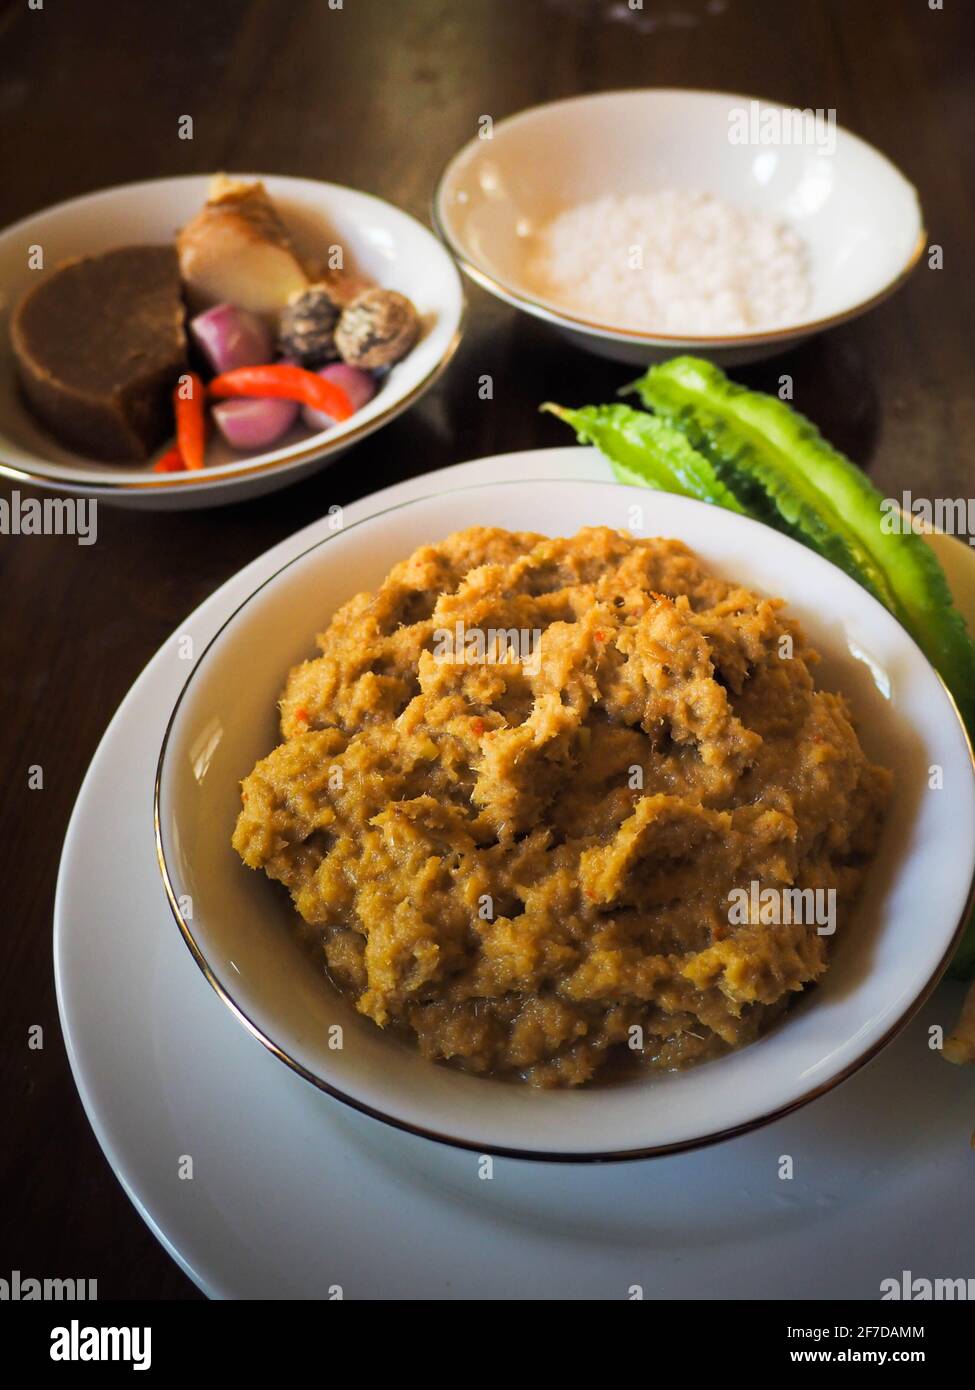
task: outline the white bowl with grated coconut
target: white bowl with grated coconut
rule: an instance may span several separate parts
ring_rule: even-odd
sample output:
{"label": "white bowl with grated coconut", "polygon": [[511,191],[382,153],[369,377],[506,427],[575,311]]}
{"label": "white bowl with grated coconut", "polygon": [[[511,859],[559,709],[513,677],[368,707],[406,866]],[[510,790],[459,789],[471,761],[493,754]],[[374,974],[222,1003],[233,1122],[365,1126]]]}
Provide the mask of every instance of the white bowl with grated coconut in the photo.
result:
{"label": "white bowl with grated coconut", "polygon": [[884,156],[836,123],[833,112],[804,112],[742,96],[708,92],[654,89],[595,94],[536,107],[494,124],[482,117],[479,135],[450,160],[434,199],[434,224],[468,275],[498,297],[554,326],[583,347],[612,359],[640,364],[691,349],[728,365],[757,359],[871,308],[900,285],[921,257],[926,238],[916,190]]}

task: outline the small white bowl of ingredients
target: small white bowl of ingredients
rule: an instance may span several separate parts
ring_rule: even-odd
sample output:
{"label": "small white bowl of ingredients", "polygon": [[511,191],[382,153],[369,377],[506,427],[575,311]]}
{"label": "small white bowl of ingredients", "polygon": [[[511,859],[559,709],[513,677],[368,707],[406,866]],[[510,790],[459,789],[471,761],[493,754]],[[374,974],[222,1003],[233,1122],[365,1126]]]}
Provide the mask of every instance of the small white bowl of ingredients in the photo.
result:
{"label": "small white bowl of ingredients", "polygon": [[406,213],[371,195],[319,181],[262,175],[166,178],[107,190],[48,209],[0,233],[0,473],[18,481],[134,506],[176,508],[225,503],[278,488],[323,464],[412,405],[437,379],[459,342],[464,304],[460,275],[440,240]]}
{"label": "small white bowl of ingredients", "polygon": [[917,190],[882,154],[835,123],[835,112],[796,110],[744,96],[700,91],[651,89],[593,94],[533,108],[482,129],[446,166],[434,198],[436,228],[470,277],[497,297],[551,324],[584,348],[614,360],[641,364],[684,350],[704,353],[727,365],[768,357],[785,346],[862,313],[893,292],[916,266],[926,242]]}

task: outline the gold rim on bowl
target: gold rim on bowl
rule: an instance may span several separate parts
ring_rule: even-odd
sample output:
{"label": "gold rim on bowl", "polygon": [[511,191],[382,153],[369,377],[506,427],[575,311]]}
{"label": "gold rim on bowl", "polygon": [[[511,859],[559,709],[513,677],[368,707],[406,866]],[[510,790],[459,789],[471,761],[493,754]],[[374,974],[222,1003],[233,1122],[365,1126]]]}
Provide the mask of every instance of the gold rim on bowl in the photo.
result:
{"label": "gold rim on bowl", "polygon": [[[616,328],[609,324],[587,319],[530,294],[495,276],[478,263],[450,231],[443,211],[445,183],[457,163],[476,142],[470,140],[447,161],[436,183],[431,206],[431,219],[435,230],[469,279],[496,297],[551,325],[592,333],[607,340],[634,345],[676,347],[701,350],[757,347],[807,336],[856,318],[883,302],[905,283],[917,266],[927,243],[927,233],[916,188],[910,184],[917,200],[920,225],[918,237],[900,271],[876,294],[832,315],[767,331],[718,336],[688,335]],[[548,106],[566,105],[608,95],[615,97],[643,93],[718,96],[739,101],[759,101],[764,106],[785,110],[781,103],[708,89],[631,88],[607,92],[589,93],[520,110],[497,122],[494,130]],[[873,145],[841,126],[843,133],[863,145],[909,183],[894,163]]]}
{"label": "gold rim on bowl", "polygon": [[[456,327],[440,356],[411,390],[370,419],[349,430],[336,440],[323,444],[320,438],[313,437],[303,445],[294,445],[286,457],[252,464],[245,461],[217,466],[228,471],[205,469],[174,474],[153,474],[148,464],[146,476],[129,480],[114,480],[110,477],[89,480],[54,471],[38,471],[0,456],[0,477],[40,487],[58,486],[77,494],[94,496],[118,494],[176,493],[206,486],[222,489],[239,480],[290,469],[300,464],[320,459],[351,446],[388,423],[411,406],[439,380],[458,348],[466,326],[468,307],[463,284],[458,281],[459,302]],[[121,185],[94,191],[27,215],[1,232],[4,236],[39,217],[75,203],[82,203],[134,185]],[[411,220],[429,234],[430,230],[419,219],[390,203],[389,207]],[[97,461],[79,457],[78,468]],[[141,181],[150,184],[169,182],[164,178]],[[385,201],[372,194],[363,194],[379,202]],[[280,176],[260,175],[255,177],[271,178]],[[353,193],[362,193],[357,189],[347,189]]]}
{"label": "gold rim on bowl", "polygon": [[[313,1086],[355,1110],[403,1132],[468,1151],[521,1160],[560,1163],[607,1163],[660,1157],[707,1147],[754,1131],[797,1110],[834,1089],[870,1062],[914,1019],[941,980],[959,946],[969,916],[975,908],[975,868],[970,879],[965,905],[937,966],[902,1013],[879,1039],[838,1073],[784,1105],[720,1131],[662,1145],[651,1145],[633,1149],[578,1152],[519,1148],[459,1137],[401,1119],[362,1101],[309,1069],[268,1036],[247,1014],[213,970],[179,906],[178,895],[168,868],[163,842],[160,808],[163,767],[176,718],[191,684],[213,646],[247,604],[290,567],[335,537],[329,534],[299,552],[260,583],[227,616],[205,646],[183,686],[167,722],[157,762],[153,792],[153,823],[156,858],[169,906],[186,945],[210,986],[248,1032],[278,1059]],[[962,732],[971,772],[975,778],[975,750],[957,703],[940,675],[918,648],[918,653],[936,676]],[[367,516],[334,534],[343,534],[378,518],[445,494],[435,493],[407,499]],[[498,486],[494,481],[449,490],[464,493]],[[597,480],[572,480],[584,486],[606,486]],[[510,482],[527,486],[540,480],[516,479]],[[710,505],[693,499],[682,499],[699,506]]]}

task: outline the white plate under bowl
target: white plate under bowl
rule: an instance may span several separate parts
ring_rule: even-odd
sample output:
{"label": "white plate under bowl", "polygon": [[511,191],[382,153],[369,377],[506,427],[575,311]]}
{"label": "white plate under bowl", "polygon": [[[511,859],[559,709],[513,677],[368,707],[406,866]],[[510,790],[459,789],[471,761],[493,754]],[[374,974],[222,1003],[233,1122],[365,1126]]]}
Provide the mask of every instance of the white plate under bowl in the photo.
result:
{"label": "white plate under bowl", "polygon": [[[295,559],[252,593],[199,656],[174,711],[163,745],[157,783],[157,842],[171,905],[198,963],[226,1004],[274,1054],[326,1091],[391,1124],[478,1151],[533,1158],[589,1159],[659,1154],[739,1133],[822,1094],[883,1048],[934,987],[956,944],[975,869],[975,777],[964,729],[939,679],[902,627],[856,583],[813,552],[758,523],[693,501],[613,484],[529,481],[471,487],[409,502],[339,532]],[[831,970],[767,1037],[735,1054],[689,1071],[573,1091],[537,1091],[436,1066],[385,1035],[333,992],[294,932],[291,902],[281,889],[243,867],[230,846],[242,777],[277,743],[276,704],[288,669],[314,652],[313,636],[346,598],[375,584],[415,547],[475,523],[565,535],[595,523],[684,539],[716,573],[785,599],[822,655],[818,684],[849,696],[869,755],[893,769],[897,790],[856,916],[839,926]],[[328,1029],[337,1022],[345,1029],[345,1047],[331,1050]],[[946,769],[944,788],[928,790],[930,766]],[[938,913],[926,915],[932,884],[938,884]]]}
{"label": "white plate under bowl", "polygon": [[[297,425],[275,449],[243,456],[215,438],[209,443],[207,468],[199,472],[155,474],[150,464],[126,466],[90,460],[59,444],[29,413],[18,390],[8,328],[9,316],[23,292],[62,261],[125,245],[172,243],[176,233],[205,203],[211,178],[204,175],[159,179],[117,187],[66,202],[26,218],[0,234],[0,476],[132,507],[171,509],[218,505],[276,490],[319,467],[414,404],[439,376],[459,343],[464,309],[463,289],[455,265],[436,237],[412,217],[376,196],[320,181],[262,174],[240,174],[242,180],[262,179],[302,254],[321,260],[329,246],[341,245],[346,266],[412,299],[423,324],[419,343],[386,377],[373,400],[346,422],[316,436]],[[29,248],[43,249],[44,270],[29,269]]]}
{"label": "white plate under bowl", "polygon": [[[784,138],[777,144],[759,143],[787,108],[743,95],[678,89],[648,89],[591,94],[532,108],[496,123],[487,138],[475,138],[448,163],[433,200],[435,224],[469,276],[493,294],[557,328],[579,346],[605,357],[634,364],[656,361],[680,351],[695,351],[727,366],[766,357],[807,336],[862,313],[892,292],[912,270],[924,249],[925,235],[916,190],[886,157],[847,130],[835,127],[835,149],[810,143],[789,143],[791,124],[779,124]],[[801,320],[770,331],[711,336],[621,330],[608,323],[593,321],[543,297],[531,283],[530,264],[540,227],[568,206],[602,197],[649,193],[663,188],[708,192],[791,224],[807,244],[811,300]],[[745,120],[756,143],[732,143],[737,119]]]}
{"label": "white plate under bowl", "polygon": [[[497,1159],[488,1182],[480,1156],[411,1136],[333,1101],[277,1061],[220,1005],[174,929],[158,870],[148,795],[163,734],[185,676],[185,637],[201,651],[253,588],[330,532],[322,517],[236,573],[166,639],[119,709],[94,756],[71,817],[58,878],[53,948],[60,1020],[72,1072],[99,1143],[134,1206],[174,1259],[210,1297],[328,1299],[340,1283],[346,1299],[628,1299],[637,1283],[647,1298],[876,1299],[883,1279],[907,1269],[931,1276],[975,1270],[975,1236],[958,1215],[958,1196],[971,1180],[972,1077],[965,1069],[947,1065],[930,1046],[930,1029],[951,1030],[966,987],[945,980],[910,1026],[870,1065],[816,1103],[728,1143],[640,1163],[560,1166]],[[410,498],[475,482],[538,478],[611,481],[609,465],[594,449],[566,447],[495,456],[405,481],[347,507],[348,524]],[[953,537],[934,536],[933,543],[971,625],[975,627],[975,553]],[[195,1158],[193,1182],[174,1181],[174,1163],[187,1153]],[[938,885],[932,885],[923,921],[941,913]],[[782,1155],[793,1160],[792,1180],[784,1180]]]}

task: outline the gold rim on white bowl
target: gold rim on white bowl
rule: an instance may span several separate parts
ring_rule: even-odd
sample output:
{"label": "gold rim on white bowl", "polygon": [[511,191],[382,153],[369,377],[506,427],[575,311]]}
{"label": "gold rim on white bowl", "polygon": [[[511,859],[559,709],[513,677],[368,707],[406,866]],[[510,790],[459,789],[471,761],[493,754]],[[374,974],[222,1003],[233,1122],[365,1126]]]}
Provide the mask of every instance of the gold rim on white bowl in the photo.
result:
{"label": "gold rim on white bowl", "polygon": [[[902,266],[885,286],[872,295],[833,314],[769,330],[727,335],[693,335],[618,328],[605,322],[588,319],[492,274],[472,256],[467,247],[451,232],[444,210],[446,182],[463,156],[477,144],[473,139],[450,157],[437,180],[431,204],[431,220],[435,230],[468,278],[497,298],[553,326],[587,332],[611,341],[637,346],[685,348],[697,350],[747,348],[785,342],[817,333],[851,320],[879,305],[901,288],[917,266],[928,242],[921,203],[915,185],[910,185],[918,205],[919,234]],[[763,107],[787,110],[781,103],[734,93],[718,92],[712,89],[632,88],[580,95],[519,110],[495,123],[494,131],[542,109],[587,102],[604,96],[619,97],[642,94],[721,97],[740,102],[758,101]],[[891,160],[867,141],[842,127],[837,127],[845,136],[866,147],[874,157],[889,165],[905,182],[910,183]]]}
{"label": "gold rim on white bowl", "polygon": [[[466,326],[468,307],[463,285],[449,252],[444,259],[457,279],[456,324],[441,352],[418,381],[404,395],[399,395],[367,420],[345,429],[336,439],[320,433],[289,446],[286,456],[250,463],[246,458],[236,459],[212,467],[170,474],[152,473],[152,462],[146,464],[144,476],[116,479],[105,473],[91,478],[78,475],[80,470],[103,461],[77,456],[77,462],[53,462],[42,470],[0,454],[0,477],[38,487],[57,487],[76,494],[99,496],[191,493],[199,489],[226,490],[239,480],[288,471],[346,449],[381,428],[416,403],[440,379],[459,346]],[[194,174],[137,181],[98,190],[37,210],[0,231],[5,239],[50,214],[140,188],[148,189],[188,179],[207,180],[207,175]],[[440,252],[441,242],[420,219],[375,194],[341,185],[327,186],[385,206],[420,229]],[[237,176],[269,182],[280,179],[299,184],[321,185],[323,181],[266,173],[246,173]],[[140,465],[122,464],[119,468],[129,472]],[[387,381],[377,394],[378,400],[389,386]]]}
{"label": "gold rim on white bowl", "polygon": [[[154,778],[153,795],[153,824],[156,859],[169,906],[182,938],[211,988],[248,1032],[286,1066],[321,1091],[357,1111],[403,1132],[464,1150],[529,1161],[578,1164],[632,1161],[686,1152],[710,1146],[752,1132],[790,1114],[833,1090],[873,1060],[915,1018],[944,976],[960,944],[968,918],[975,909],[975,870],[969,882],[965,904],[939,961],[890,1027],[841,1071],[785,1103],[727,1128],[662,1144],[592,1151],[530,1149],[455,1135],[393,1115],[342,1089],[302,1063],[253,1020],[212,968],[179,904],[179,894],[168,864],[163,841],[161,803],[163,773],[172,734],[181,705],[211,649],[247,605],[282,574],[335,537],[328,535],[312,544],[278,568],[236,605],[207,643],[179,693],[164,732]],[[956,702],[941,676],[918,649],[919,655],[943,689],[963,738],[970,771],[975,778],[975,749]],[[335,535],[344,534],[378,518],[444,495],[429,494],[402,501],[365,517]],[[499,486],[493,482],[466,485],[449,491],[468,493]],[[574,480],[574,486],[606,486],[595,480]],[[520,479],[504,485],[533,486],[536,480]],[[682,499],[697,507],[709,505],[692,499]]]}

